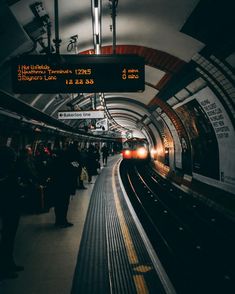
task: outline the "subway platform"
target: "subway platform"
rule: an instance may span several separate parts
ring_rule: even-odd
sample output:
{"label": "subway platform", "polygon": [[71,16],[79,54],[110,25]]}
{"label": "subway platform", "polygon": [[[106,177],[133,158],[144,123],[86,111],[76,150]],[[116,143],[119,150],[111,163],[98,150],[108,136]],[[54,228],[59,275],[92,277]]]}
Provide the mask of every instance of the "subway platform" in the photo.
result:
{"label": "subway platform", "polygon": [[75,226],[67,228],[54,228],[54,213],[52,208],[48,213],[33,215],[26,215],[22,216],[16,239],[15,258],[18,264],[24,265],[25,270],[19,273],[18,279],[0,281],[0,294],[82,294],[115,293],[119,294],[132,293],[175,293],[174,289],[133,210],[120,180],[118,171],[120,159],[118,155],[109,158],[108,165],[102,168],[101,173],[93,178],[93,184],[86,184],[88,190],[78,190],[75,196],[71,198],[68,215],[68,219]]}

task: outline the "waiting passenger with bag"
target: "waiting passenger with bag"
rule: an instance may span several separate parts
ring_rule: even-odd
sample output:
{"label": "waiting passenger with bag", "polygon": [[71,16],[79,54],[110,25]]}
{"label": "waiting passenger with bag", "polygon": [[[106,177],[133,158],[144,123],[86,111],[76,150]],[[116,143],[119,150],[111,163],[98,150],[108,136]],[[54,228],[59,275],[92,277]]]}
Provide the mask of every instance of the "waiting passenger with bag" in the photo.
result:
{"label": "waiting passenger with bag", "polygon": [[84,185],[84,181],[86,181],[89,179],[85,177],[87,176],[85,174],[84,176],[84,171],[82,176],[82,172],[85,167],[85,172],[87,173],[86,167],[87,159],[87,152],[85,148],[82,148],[79,153],[79,162],[81,165],[81,172],[78,178],[78,189],[87,189]]}
{"label": "waiting passenger with bag", "polygon": [[83,181],[88,181],[88,173],[86,167],[82,167],[81,173],[80,176],[80,181],[85,182]]}

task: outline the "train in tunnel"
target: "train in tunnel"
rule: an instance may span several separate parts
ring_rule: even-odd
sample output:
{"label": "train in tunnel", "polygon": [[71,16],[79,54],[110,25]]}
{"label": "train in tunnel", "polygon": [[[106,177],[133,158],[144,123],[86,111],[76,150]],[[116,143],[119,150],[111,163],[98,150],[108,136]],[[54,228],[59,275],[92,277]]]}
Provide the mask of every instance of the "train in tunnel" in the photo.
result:
{"label": "train in tunnel", "polygon": [[149,144],[147,140],[142,138],[130,138],[132,139],[125,140],[122,145],[122,158],[125,160],[129,160],[129,161],[133,160],[137,161],[142,162],[150,160],[151,156],[150,150],[149,148]]}
{"label": "train in tunnel", "polygon": [[[189,244],[181,236],[188,231],[188,223],[193,227],[189,243],[196,261],[203,244],[198,241],[210,235],[203,231],[205,222],[213,232],[219,222],[218,215],[222,215],[221,236],[226,227],[228,236],[234,220],[235,208],[235,66],[234,1],[230,0],[165,0],[127,1],[109,0],[51,1],[39,0],[0,0],[0,146],[8,146],[18,154],[26,148],[30,148],[35,157],[41,145],[48,154],[65,149],[76,140],[80,148],[96,145],[100,148],[105,144],[108,148],[110,157],[97,176],[99,185],[94,194],[98,196],[99,202],[92,201],[92,205],[102,209],[108,203],[114,203],[120,212],[116,189],[122,186],[110,178],[118,174],[114,161],[119,160],[124,167],[123,178],[129,188],[129,195],[137,194],[137,199],[144,199],[158,226],[167,234],[173,232],[168,238],[175,243],[179,242],[177,250],[183,248],[182,244]],[[134,261],[129,269],[148,275],[149,267],[133,268]],[[227,281],[234,278],[223,271],[222,279]],[[108,217],[109,208],[95,216]],[[203,234],[198,239],[194,238],[199,231]],[[209,248],[219,248],[220,244],[215,247],[211,242]],[[87,183],[89,194],[93,186]],[[115,201],[110,198],[114,189]],[[102,219],[94,223],[101,224],[103,234]],[[97,240],[106,240],[108,234]],[[92,241],[92,246],[101,243]],[[200,227],[193,226],[200,221]],[[223,243],[224,253],[227,245]],[[184,290],[186,294],[194,292]],[[106,229],[111,222],[107,221]],[[117,285],[115,281],[109,285]]]}
{"label": "train in tunnel", "polygon": [[[148,142],[149,149],[154,151],[154,159],[157,169],[172,178],[182,177],[184,185],[192,187],[195,182],[201,185],[210,186],[233,195],[235,191],[235,182],[234,173],[235,169],[234,152],[235,139],[234,124],[234,42],[230,33],[233,23],[233,17],[222,18],[220,29],[214,26],[220,13],[231,16],[230,1],[223,8],[215,1],[208,23],[203,11],[210,9],[210,2],[194,1],[194,6],[185,1],[177,23],[173,25],[175,34],[180,34],[181,38],[174,38],[167,29],[165,41],[156,45],[148,27],[149,10],[145,6],[141,17],[147,21],[141,24],[135,19],[142,37],[132,40],[136,34],[130,26],[123,24],[129,32],[118,32],[125,35],[123,43],[111,44],[112,34],[105,31],[104,41],[101,46],[101,24],[99,20],[102,14],[106,26],[111,11],[105,7],[97,19],[97,2],[92,3],[92,13],[91,24],[86,33],[79,28],[75,33],[66,13],[64,17],[68,20],[59,27],[58,11],[63,14],[63,8],[58,5],[54,7],[48,3],[29,1],[1,1],[1,26],[4,32],[2,38],[3,46],[0,51],[0,103],[1,111],[11,119],[18,117],[18,124],[27,125],[27,120],[32,120],[35,130],[50,128],[51,132],[55,127],[59,132],[78,133],[79,137],[87,136],[91,138],[104,136],[104,140],[111,140],[116,137],[124,142],[127,132],[133,132],[135,137],[144,136]],[[81,3],[67,8],[72,14],[76,7],[90,13],[90,6],[83,9]],[[1,119],[1,137],[5,137],[5,119]],[[88,41],[88,36],[94,29],[99,36]],[[154,18],[153,30],[162,25],[158,19]],[[124,4],[116,3],[118,7],[129,10]],[[7,143],[17,148],[13,140],[9,139]],[[93,118],[98,112],[103,113],[101,118]],[[174,40],[174,46],[169,46],[167,40]],[[170,18],[167,14],[166,23],[171,26]],[[102,89],[94,88],[102,81]],[[224,39],[217,43],[217,35]],[[162,14],[166,11],[174,11],[174,9],[163,9]],[[116,74],[120,69],[119,81]],[[40,127],[36,127],[35,121],[39,122]],[[99,74],[92,76],[97,69]],[[208,29],[203,34],[204,26]],[[53,67],[57,59],[57,67]],[[114,21],[114,14],[110,15]]]}

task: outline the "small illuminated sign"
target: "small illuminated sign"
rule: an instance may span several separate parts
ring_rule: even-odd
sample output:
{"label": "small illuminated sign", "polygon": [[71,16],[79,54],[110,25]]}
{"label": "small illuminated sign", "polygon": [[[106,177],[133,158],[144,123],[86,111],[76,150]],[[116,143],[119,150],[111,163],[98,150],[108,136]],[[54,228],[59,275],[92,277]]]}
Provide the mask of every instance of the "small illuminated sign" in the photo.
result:
{"label": "small illuminated sign", "polygon": [[131,139],[133,137],[133,133],[131,132],[126,132],[126,137],[127,139]]}
{"label": "small illuminated sign", "polygon": [[85,119],[104,118],[104,111],[97,111],[93,110],[95,111],[70,111],[58,112],[58,119],[71,119]]}
{"label": "small illuminated sign", "polygon": [[144,83],[145,79],[144,64],[144,58],[136,55],[48,55],[28,55],[15,58],[12,63],[12,88],[15,93],[83,93],[110,92],[132,92],[143,91],[145,87]]}
{"label": "small illuminated sign", "polygon": [[99,120],[96,122],[96,130],[100,130],[99,129],[103,131],[105,130],[106,132],[108,129],[108,119],[106,118]]}

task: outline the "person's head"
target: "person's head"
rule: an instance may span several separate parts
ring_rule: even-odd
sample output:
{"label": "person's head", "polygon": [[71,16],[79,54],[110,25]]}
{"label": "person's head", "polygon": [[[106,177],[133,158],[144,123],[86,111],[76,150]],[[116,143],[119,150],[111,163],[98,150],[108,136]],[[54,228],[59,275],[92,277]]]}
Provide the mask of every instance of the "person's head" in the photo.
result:
{"label": "person's head", "polygon": [[30,145],[26,145],[25,150],[26,148],[26,151],[29,156],[33,155],[33,151],[31,146]]}
{"label": "person's head", "polygon": [[73,145],[76,147],[78,147],[79,143],[77,140],[74,140]]}

